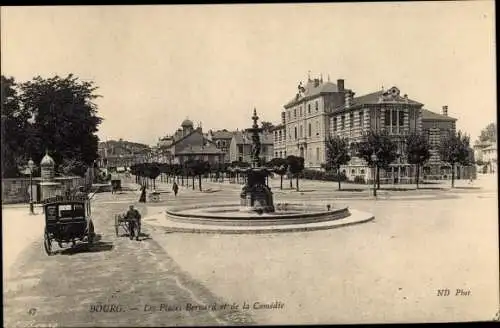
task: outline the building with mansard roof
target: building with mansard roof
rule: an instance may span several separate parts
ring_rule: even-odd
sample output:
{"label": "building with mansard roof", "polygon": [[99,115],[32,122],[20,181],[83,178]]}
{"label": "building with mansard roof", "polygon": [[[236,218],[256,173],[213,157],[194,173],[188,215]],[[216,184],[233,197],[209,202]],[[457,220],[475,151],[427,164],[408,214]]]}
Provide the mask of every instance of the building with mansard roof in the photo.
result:
{"label": "building with mansard roof", "polygon": [[[284,105],[281,123],[272,129],[274,145],[274,156],[285,158],[288,154],[303,157],[306,168],[320,169],[326,161],[326,143],[329,136],[339,136],[348,139],[349,143],[360,142],[369,131],[385,132],[397,143],[400,156],[387,171],[381,171],[381,181],[394,183],[411,181],[415,174],[414,166],[407,163],[405,157],[405,140],[410,133],[424,133],[430,137],[432,158],[425,169],[429,176],[435,173],[442,178],[449,178],[449,173],[438,157],[438,145],[435,140],[455,131],[455,119],[447,116],[447,112],[440,114],[426,110],[421,102],[410,98],[399,90],[396,86],[356,97],[352,90],[345,88],[345,81],[339,78],[336,84],[329,81],[325,82],[321,78],[309,79],[306,85],[299,83],[296,95]],[[373,177],[372,171],[362,159],[352,156],[350,163],[341,169],[349,179],[362,178],[369,182]],[[458,168],[458,173],[464,177],[474,174],[464,168]]]}

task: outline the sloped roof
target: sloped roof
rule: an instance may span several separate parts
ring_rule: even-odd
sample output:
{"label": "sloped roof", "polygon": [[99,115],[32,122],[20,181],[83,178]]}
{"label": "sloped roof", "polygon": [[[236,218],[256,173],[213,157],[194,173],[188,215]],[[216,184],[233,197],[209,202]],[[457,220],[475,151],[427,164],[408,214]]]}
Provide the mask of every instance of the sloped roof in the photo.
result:
{"label": "sloped roof", "polygon": [[457,121],[457,119],[452,117],[443,115],[426,109],[422,109],[422,120],[429,120],[448,121]]}
{"label": "sloped roof", "polygon": [[297,96],[290,100],[285,106],[286,107],[304,99],[311,98],[323,93],[333,93],[338,92],[338,86],[330,81],[322,83],[321,80],[317,87],[315,83],[312,79],[304,87],[305,91],[303,93],[303,97],[297,98]]}
{"label": "sloped roof", "polygon": [[221,130],[216,131],[212,132],[212,138],[217,139],[231,139],[233,136],[234,132]]}
{"label": "sloped roof", "polygon": [[176,140],[175,140],[169,145],[166,147],[172,147],[176,145],[180,142],[187,138],[188,137],[195,133],[200,133],[203,137],[204,138],[203,134],[199,129],[195,129],[193,130],[184,136]]}
{"label": "sloped roof", "polygon": [[363,96],[355,97],[353,99],[352,105],[376,104],[380,103],[380,99],[383,98],[382,103],[406,103],[414,105],[422,105],[422,104],[414,100],[398,95],[384,98],[384,95],[386,95],[387,91],[382,90],[375,92],[364,95]]}
{"label": "sloped roof", "polygon": [[178,152],[176,152],[176,155],[181,154],[210,154],[224,154],[224,152],[214,146],[214,145],[210,143],[205,146],[188,146],[182,150]]}

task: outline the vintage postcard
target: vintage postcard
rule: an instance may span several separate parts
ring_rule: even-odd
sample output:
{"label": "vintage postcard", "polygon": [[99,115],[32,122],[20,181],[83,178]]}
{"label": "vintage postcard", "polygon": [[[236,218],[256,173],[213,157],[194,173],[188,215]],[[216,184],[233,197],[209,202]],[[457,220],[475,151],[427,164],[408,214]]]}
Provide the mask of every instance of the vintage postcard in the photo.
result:
{"label": "vintage postcard", "polygon": [[495,10],[493,1],[365,2],[306,4],[261,4],[1,7],[3,318],[5,327],[122,327],[231,325],[411,323],[499,321],[500,306],[497,159]]}

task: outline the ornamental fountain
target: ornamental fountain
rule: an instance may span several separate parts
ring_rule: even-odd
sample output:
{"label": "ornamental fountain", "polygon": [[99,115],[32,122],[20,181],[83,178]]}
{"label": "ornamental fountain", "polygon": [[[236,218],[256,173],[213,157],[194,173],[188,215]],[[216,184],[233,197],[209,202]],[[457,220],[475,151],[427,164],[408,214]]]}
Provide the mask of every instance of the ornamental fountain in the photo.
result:
{"label": "ornamental fountain", "polygon": [[265,168],[260,166],[260,157],[261,145],[259,133],[262,133],[263,129],[257,125],[258,118],[255,107],[252,118],[253,122],[253,126],[245,131],[251,133],[252,143],[252,163],[251,167],[245,171],[247,177],[246,182],[240,195],[241,199],[241,211],[254,212],[258,214],[269,213],[275,212],[273,201],[273,195],[269,187],[266,183],[266,179],[270,172]]}
{"label": "ornamental fountain", "polygon": [[217,203],[201,204],[186,206],[175,206],[167,208],[162,217],[148,219],[144,222],[165,227],[170,231],[187,232],[228,233],[250,233],[295,231],[329,229],[340,226],[370,221],[374,218],[372,214],[350,209],[346,206],[334,207],[331,203],[321,204],[315,204],[310,200],[300,203],[278,203],[275,207],[271,190],[266,181],[270,173],[268,169],[260,165],[260,158],[261,144],[259,135],[264,130],[259,127],[257,122],[259,118],[255,108],[252,115],[253,126],[245,131],[251,134],[252,144],[252,166],[245,171],[247,178],[240,194],[240,203]]}

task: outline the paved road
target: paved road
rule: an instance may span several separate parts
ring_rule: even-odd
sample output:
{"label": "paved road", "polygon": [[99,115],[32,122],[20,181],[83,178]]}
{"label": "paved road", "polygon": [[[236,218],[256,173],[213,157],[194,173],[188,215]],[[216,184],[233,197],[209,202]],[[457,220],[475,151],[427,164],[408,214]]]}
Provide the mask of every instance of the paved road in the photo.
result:
{"label": "paved road", "polygon": [[[97,194],[93,212],[98,240],[96,244],[88,249],[84,246],[73,249],[64,250],[57,255],[48,257],[44,252],[41,239],[34,242],[21,253],[16,263],[11,267],[12,277],[4,286],[4,326],[9,327],[38,326],[104,326],[108,325],[121,326],[199,325],[248,324],[252,323],[250,316],[230,309],[213,311],[203,309],[186,309],[186,304],[199,305],[225,304],[224,300],[218,298],[180,269],[151,236],[143,236],[139,242],[130,240],[126,237],[116,237],[113,224],[113,215],[126,209],[128,203],[135,202],[138,198],[136,194],[128,193],[120,195]],[[120,305],[120,312],[92,312],[92,306],[103,305]],[[181,306],[180,311],[160,311],[161,304],[176,306]],[[156,304],[158,311],[153,312],[143,307]],[[147,215],[147,208],[141,208],[142,214]],[[151,234],[146,226],[144,234]]]}
{"label": "paved road", "polygon": [[[96,246],[89,250],[66,251],[48,258],[43,251],[41,238],[28,244],[10,269],[13,274],[4,286],[4,326],[9,327],[32,326],[124,326],[307,323],[334,323],[357,322],[426,320],[437,321],[441,318],[481,317],[492,312],[492,279],[498,279],[498,264],[493,263],[491,255],[497,252],[494,234],[491,229],[494,218],[491,211],[496,195],[496,185],[490,182],[486,189],[459,194],[460,198],[437,201],[339,200],[326,188],[312,192],[275,194],[277,200],[344,202],[357,209],[375,213],[376,222],[357,227],[310,233],[278,234],[255,236],[226,236],[195,234],[168,234],[160,228],[144,227],[144,232],[150,235],[139,242],[114,235],[113,214],[124,211],[129,203],[138,201],[138,194],[131,192],[120,194],[97,194],[94,203],[95,226],[100,239]],[[163,209],[167,205],[238,201],[239,186],[212,193],[203,193],[182,187],[177,199],[170,193],[162,194],[162,203],[139,207],[144,216]],[[251,302],[270,302],[274,300],[286,302],[286,309],[273,311],[229,309],[186,311],[186,303],[202,305]],[[471,288],[474,296],[458,300],[435,298],[436,288]],[[101,313],[91,312],[91,307],[100,304],[119,304],[123,312]],[[145,305],[162,305],[181,306],[180,311],[145,311]]]}

